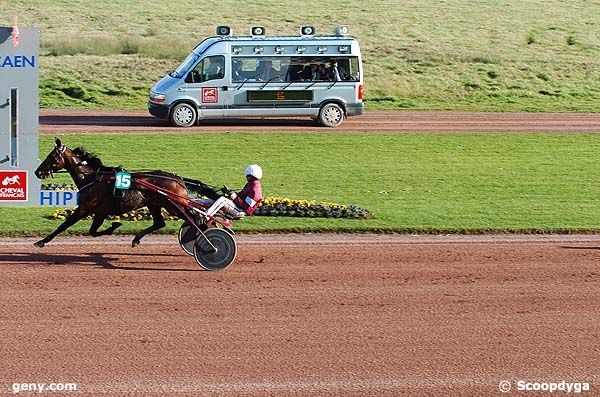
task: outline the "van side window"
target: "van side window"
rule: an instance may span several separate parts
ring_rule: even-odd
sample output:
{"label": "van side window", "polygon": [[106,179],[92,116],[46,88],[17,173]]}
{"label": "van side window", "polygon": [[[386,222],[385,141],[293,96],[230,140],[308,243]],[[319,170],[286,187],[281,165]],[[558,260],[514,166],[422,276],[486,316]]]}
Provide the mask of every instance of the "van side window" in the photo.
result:
{"label": "van side window", "polygon": [[219,55],[217,56],[213,56],[207,57],[201,60],[192,71],[191,70],[185,79],[186,83],[199,83],[211,80],[222,79],[225,74],[225,60],[224,56]]}
{"label": "van side window", "polygon": [[358,58],[350,56],[335,57],[319,56],[282,56],[276,57],[270,56],[233,57],[231,65],[232,69],[231,78],[233,83],[268,81],[295,82],[331,81],[360,81],[360,75]]}

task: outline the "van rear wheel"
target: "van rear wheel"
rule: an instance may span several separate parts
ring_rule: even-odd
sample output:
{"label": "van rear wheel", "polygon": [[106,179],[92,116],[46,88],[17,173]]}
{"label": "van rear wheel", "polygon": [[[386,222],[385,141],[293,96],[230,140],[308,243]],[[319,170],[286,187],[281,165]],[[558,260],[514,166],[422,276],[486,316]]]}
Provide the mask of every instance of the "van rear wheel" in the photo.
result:
{"label": "van rear wheel", "polygon": [[322,107],[319,113],[319,121],[323,126],[330,127],[336,127],[342,124],[344,117],[344,112],[341,106],[335,103],[328,103]]}
{"label": "van rear wheel", "polygon": [[193,106],[187,103],[179,103],[173,107],[170,116],[170,120],[172,124],[177,127],[189,127],[195,124],[197,119],[197,115],[196,111]]}

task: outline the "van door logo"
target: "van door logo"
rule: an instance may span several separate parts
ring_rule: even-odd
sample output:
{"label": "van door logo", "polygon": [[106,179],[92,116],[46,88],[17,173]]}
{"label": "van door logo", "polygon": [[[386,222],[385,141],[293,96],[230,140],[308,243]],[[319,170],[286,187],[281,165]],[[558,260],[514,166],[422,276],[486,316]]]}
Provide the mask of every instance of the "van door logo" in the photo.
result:
{"label": "van door logo", "polygon": [[202,103],[217,103],[218,101],[218,88],[216,87],[203,87],[202,90]]}
{"label": "van door logo", "polygon": [[0,171],[0,201],[27,201],[27,171]]}

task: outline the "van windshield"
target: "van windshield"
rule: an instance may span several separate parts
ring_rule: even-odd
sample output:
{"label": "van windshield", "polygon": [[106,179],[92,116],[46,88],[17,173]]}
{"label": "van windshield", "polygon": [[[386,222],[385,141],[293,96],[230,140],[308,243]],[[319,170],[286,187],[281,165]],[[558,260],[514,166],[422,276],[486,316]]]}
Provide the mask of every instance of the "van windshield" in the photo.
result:
{"label": "van windshield", "polygon": [[211,45],[219,41],[220,39],[213,37],[205,39],[197,45],[194,49],[178,67],[174,71],[169,74],[171,77],[178,78],[183,78],[200,57],[199,54],[203,54]]}
{"label": "van windshield", "polygon": [[172,77],[176,78],[180,78],[184,77],[190,68],[195,64],[199,57],[196,53],[192,52],[174,71],[169,74]]}

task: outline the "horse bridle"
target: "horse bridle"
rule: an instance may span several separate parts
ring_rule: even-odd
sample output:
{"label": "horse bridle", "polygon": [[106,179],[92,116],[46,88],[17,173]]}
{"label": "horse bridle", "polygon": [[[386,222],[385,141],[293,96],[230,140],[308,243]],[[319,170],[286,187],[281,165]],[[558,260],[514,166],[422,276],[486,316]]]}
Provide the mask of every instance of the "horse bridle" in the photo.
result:
{"label": "horse bridle", "polygon": [[[67,148],[67,146],[63,144],[59,145],[61,146],[56,146],[53,152],[53,160],[55,164],[59,160],[57,159],[62,159],[63,163],[63,168],[65,168],[66,163],[65,159],[64,154]],[[53,178],[53,174],[56,173],[68,173],[68,171],[66,170],[59,170],[55,171],[48,171],[49,175],[49,176]],[[74,165],[76,167],[80,167],[88,164],[86,160],[79,162],[75,162]]]}

